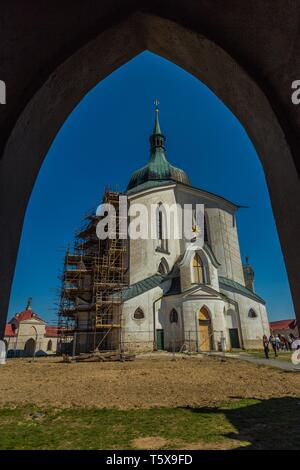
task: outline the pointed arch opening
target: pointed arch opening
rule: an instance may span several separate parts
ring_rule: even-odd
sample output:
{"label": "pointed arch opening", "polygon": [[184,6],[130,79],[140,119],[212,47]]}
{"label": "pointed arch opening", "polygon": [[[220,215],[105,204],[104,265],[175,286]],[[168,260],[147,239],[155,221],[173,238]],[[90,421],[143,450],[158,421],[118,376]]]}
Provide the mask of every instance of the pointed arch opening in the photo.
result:
{"label": "pointed arch opening", "polygon": [[204,243],[206,243],[211,246],[210,234],[209,223],[208,216],[206,212],[204,215]]}
{"label": "pointed arch opening", "polygon": [[135,311],[133,315],[134,320],[143,320],[145,317],[144,311],[139,307],[135,310]]}
{"label": "pointed arch opening", "polygon": [[[10,140],[3,157],[9,163],[1,184],[6,201],[11,201],[10,206],[7,202],[1,210],[1,220],[10,220],[9,214],[16,213],[18,221],[2,235],[3,252],[10,254],[4,257],[2,265],[6,275],[4,291],[0,304],[4,325],[14,267],[14,262],[17,252],[23,217],[33,184],[41,162],[56,133],[68,114],[90,88],[107,75],[144,49],[144,44],[148,45],[149,49],[177,63],[210,86],[215,92],[233,111],[245,126],[265,165],[266,178],[270,187],[275,188],[272,192],[272,205],[277,216],[276,220],[281,232],[281,239],[291,274],[290,278],[298,304],[300,299],[297,287],[298,258],[294,253],[297,246],[296,230],[287,229],[281,202],[282,194],[298,194],[298,180],[294,178],[286,178],[288,185],[282,178],[281,170],[292,168],[290,151],[279,121],[270,105],[269,101],[257,82],[236,63],[223,49],[207,39],[183,28],[178,24],[166,19],[144,14],[134,18],[130,18],[120,24],[116,30],[115,25],[101,33],[98,38],[82,46],[57,69],[48,71],[49,81],[45,83],[26,106],[11,134]],[[126,34],[130,39],[125,50],[113,50],[107,45],[123,44],[118,38],[123,38],[126,31],[135,31],[138,24],[140,34]],[[19,170],[25,183],[11,185],[17,162],[23,161],[25,166]],[[180,32],[182,39],[182,47],[178,48],[171,47],[169,37],[179,37]],[[269,137],[266,144],[264,128],[267,116]],[[276,164],[270,166],[268,155],[273,154]],[[36,130],[40,125],[40,140],[36,141]],[[248,111],[252,104],[256,119]],[[204,61],[204,65],[200,67],[196,57]],[[26,122],[30,123],[25,134],[23,127]],[[219,78],[221,69],[228,71]],[[13,241],[7,236],[14,232]],[[25,148],[26,160],[21,158]],[[293,203],[294,197],[290,199],[292,212]],[[281,192],[275,191],[276,187],[281,187]],[[235,86],[228,86],[229,79]],[[197,54],[200,46],[203,53]],[[69,97],[63,102],[63,96]],[[13,193],[17,187],[17,195]],[[292,184],[295,191],[291,191]]]}
{"label": "pointed arch opening", "polygon": [[192,282],[198,284],[204,284],[204,278],[205,280],[204,273],[204,267],[203,262],[199,254],[195,254],[193,258],[192,267]]}
{"label": "pointed arch opening", "polygon": [[251,308],[248,313],[248,317],[251,318],[257,318],[258,315],[257,314],[255,310]]}
{"label": "pointed arch opening", "polygon": [[193,257],[192,259],[191,268],[192,271],[191,276],[191,280],[192,284],[208,284],[209,282],[209,270],[207,261],[205,255],[199,252],[196,252]]}
{"label": "pointed arch opening", "polygon": [[168,263],[165,258],[162,258],[159,264],[158,269],[158,273],[162,275],[167,275],[169,272],[169,267]]}
{"label": "pointed arch opening", "polygon": [[157,236],[157,246],[156,251],[162,252],[164,253],[168,253],[168,234],[167,219],[164,207],[162,203],[159,203],[156,210],[156,214]]}
{"label": "pointed arch opening", "polygon": [[198,327],[199,341],[199,345],[198,349],[201,351],[208,351],[212,350],[212,343],[213,345],[212,336],[212,329],[211,316],[209,311],[207,307],[205,306],[204,306],[199,310],[198,315]]}
{"label": "pointed arch opening", "polygon": [[178,323],[178,312],[173,308],[170,313],[169,317],[170,323]]}
{"label": "pointed arch opening", "polygon": [[32,338],[31,338],[27,340],[24,347],[24,351],[25,355],[30,356],[30,357],[34,356],[36,347],[36,341]]}

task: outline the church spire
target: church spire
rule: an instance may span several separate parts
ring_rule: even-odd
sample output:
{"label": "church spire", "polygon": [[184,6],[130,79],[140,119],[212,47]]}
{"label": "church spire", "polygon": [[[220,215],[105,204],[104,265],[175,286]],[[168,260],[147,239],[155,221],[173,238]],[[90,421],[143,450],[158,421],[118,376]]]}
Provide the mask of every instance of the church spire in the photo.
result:
{"label": "church spire", "polygon": [[173,181],[183,183],[189,185],[189,180],[187,174],[182,170],[171,165],[166,158],[165,147],[165,141],[166,139],[161,130],[159,120],[159,102],[156,98],[154,102],[155,106],[155,119],[154,128],[149,140],[150,140],[150,157],[148,163],[133,173],[128,184],[127,191],[129,191],[142,185],[155,186],[157,182],[163,183]]}
{"label": "church spire", "polygon": [[151,151],[155,151],[155,149],[160,148],[164,149],[165,147],[165,136],[162,134],[159,121],[159,102],[156,98],[154,102],[155,106],[155,123],[152,135],[150,136],[151,150]]}
{"label": "church spire", "polygon": [[161,132],[159,120],[159,103],[158,99],[155,99],[154,103],[155,105],[155,124],[153,132],[153,134],[161,134]]}
{"label": "church spire", "polygon": [[32,310],[32,297],[29,297],[26,308],[26,310]]}

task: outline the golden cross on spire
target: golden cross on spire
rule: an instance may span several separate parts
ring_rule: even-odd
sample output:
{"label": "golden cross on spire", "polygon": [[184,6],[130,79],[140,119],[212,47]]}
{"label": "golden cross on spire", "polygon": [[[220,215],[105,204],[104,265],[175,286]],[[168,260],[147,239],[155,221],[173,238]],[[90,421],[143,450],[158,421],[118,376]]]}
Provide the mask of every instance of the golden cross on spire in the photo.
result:
{"label": "golden cross on spire", "polygon": [[154,102],[155,106],[155,110],[157,111],[160,109],[158,107],[160,103],[158,99],[156,98]]}

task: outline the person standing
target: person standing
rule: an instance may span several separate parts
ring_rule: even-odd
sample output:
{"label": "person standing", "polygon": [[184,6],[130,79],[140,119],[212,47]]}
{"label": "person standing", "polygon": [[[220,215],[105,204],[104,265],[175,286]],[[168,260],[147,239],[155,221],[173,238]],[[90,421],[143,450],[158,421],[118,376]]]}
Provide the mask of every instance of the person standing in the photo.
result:
{"label": "person standing", "polygon": [[269,339],[269,343],[270,342],[272,347],[275,354],[275,357],[277,357],[277,350],[276,339],[274,335],[272,334],[271,334]]}
{"label": "person standing", "polygon": [[267,359],[269,359],[269,343],[268,339],[266,335],[263,335],[263,345],[265,357]]}

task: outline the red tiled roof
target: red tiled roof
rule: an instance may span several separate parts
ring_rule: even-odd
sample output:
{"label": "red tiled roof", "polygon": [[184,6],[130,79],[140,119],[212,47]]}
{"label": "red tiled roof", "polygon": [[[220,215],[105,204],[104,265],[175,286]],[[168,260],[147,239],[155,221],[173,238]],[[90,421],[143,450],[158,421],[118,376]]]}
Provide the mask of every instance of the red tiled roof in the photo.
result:
{"label": "red tiled roof", "polygon": [[14,332],[11,324],[6,324],[4,334],[4,336],[9,337],[15,336],[16,335],[15,332]]}
{"label": "red tiled roof", "polygon": [[17,314],[16,314],[14,318],[19,321],[30,320],[28,319],[35,318],[39,320],[43,321],[36,313],[29,309],[27,310],[25,310]]}
{"label": "red tiled roof", "polygon": [[294,329],[296,326],[296,320],[294,319],[288,319],[286,320],[282,320],[278,321],[270,322],[270,328],[274,330],[289,329]]}
{"label": "red tiled roof", "polygon": [[46,330],[45,335],[47,337],[58,337],[58,327],[54,326],[46,326]]}

